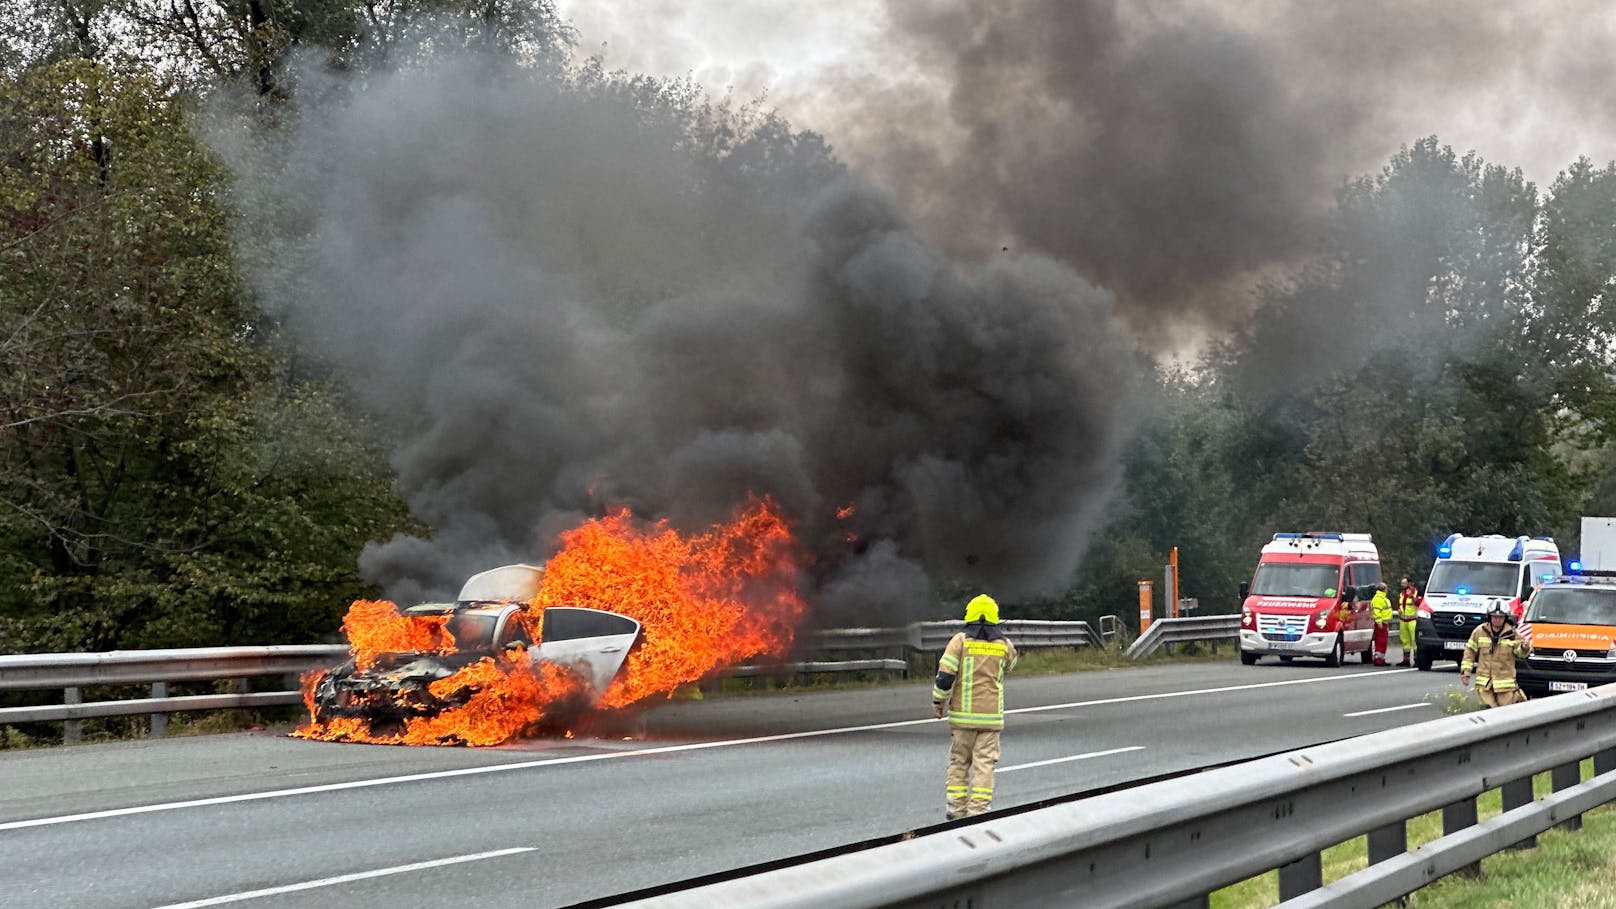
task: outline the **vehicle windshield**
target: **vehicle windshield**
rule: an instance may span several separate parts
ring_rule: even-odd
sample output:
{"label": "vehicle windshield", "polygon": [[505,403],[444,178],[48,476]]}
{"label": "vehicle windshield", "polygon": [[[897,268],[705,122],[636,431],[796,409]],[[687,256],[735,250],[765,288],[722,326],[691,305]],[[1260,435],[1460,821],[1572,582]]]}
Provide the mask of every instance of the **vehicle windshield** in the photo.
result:
{"label": "vehicle windshield", "polygon": [[1337,596],[1341,567],[1334,565],[1283,563],[1259,563],[1250,591],[1252,595],[1322,598]]}
{"label": "vehicle windshield", "polygon": [[1489,563],[1439,560],[1434,567],[1426,590],[1426,594],[1438,594],[1479,595],[1509,597],[1516,596],[1520,567],[1519,563]]}
{"label": "vehicle windshield", "polygon": [[492,649],[493,645],[493,634],[498,619],[495,615],[460,612],[452,615],[444,626],[454,640],[455,648],[460,651]]}
{"label": "vehicle windshield", "polygon": [[1542,589],[1533,599],[1527,616],[1529,621],[1553,624],[1591,625],[1616,625],[1616,590],[1582,589],[1555,587]]}

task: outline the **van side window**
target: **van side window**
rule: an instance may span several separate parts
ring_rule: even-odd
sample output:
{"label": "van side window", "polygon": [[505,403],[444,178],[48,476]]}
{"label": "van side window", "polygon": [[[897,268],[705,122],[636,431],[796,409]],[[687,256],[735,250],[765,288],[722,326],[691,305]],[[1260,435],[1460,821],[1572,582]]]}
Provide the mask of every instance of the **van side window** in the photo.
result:
{"label": "van side window", "polygon": [[[1371,588],[1380,583],[1382,579],[1380,565],[1376,563],[1358,563],[1354,565],[1356,582],[1360,588]],[[1374,591],[1369,589],[1366,594],[1371,597]]]}
{"label": "van side window", "polygon": [[1356,600],[1360,598],[1356,588],[1357,583],[1355,570],[1356,566],[1352,564],[1345,565],[1343,573],[1343,593],[1351,591],[1352,599]]}

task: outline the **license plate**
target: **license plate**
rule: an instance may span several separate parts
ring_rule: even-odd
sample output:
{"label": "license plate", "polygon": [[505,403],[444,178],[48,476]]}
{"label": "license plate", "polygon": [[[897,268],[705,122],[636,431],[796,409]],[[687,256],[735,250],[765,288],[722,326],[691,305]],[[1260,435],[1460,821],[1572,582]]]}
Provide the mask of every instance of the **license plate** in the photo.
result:
{"label": "license plate", "polygon": [[1298,642],[1269,642],[1268,647],[1269,651],[1293,651],[1301,649],[1302,645]]}
{"label": "license plate", "polygon": [[1554,681],[1549,683],[1548,687],[1550,691],[1565,692],[1583,690],[1588,687],[1588,683],[1578,682],[1572,682]]}
{"label": "license plate", "polygon": [[1461,651],[1465,649],[1467,642],[1457,641],[1446,641],[1444,644],[1444,650],[1459,650]]}

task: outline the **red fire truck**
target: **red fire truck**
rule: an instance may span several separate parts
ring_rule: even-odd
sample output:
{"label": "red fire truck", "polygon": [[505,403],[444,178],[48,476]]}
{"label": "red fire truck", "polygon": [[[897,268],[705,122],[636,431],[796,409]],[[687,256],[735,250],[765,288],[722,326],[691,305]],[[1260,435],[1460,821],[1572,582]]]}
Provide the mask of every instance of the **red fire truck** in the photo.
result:
{"label": "red fire truck", "polygon": [[1333,532],[1278,532],[1263,548],[1251,583],[1241,585],[1242,611],[1240,641],[1242,663],[1253,666],[1265,655],[1276,655],[1285,663],[1299,656],[1323,659],[1328,666],[1340,665],[1349,653],[1359,653],[1366,664],[1372,661],[1373,621],[1368,603],[1381,576],[1378,552],[1370,534]]}

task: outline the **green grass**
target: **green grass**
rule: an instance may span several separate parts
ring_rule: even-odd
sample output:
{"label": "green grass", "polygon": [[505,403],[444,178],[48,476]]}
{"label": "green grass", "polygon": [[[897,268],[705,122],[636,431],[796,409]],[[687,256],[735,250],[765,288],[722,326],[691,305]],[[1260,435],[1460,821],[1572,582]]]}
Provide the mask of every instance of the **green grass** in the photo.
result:
{"label": "green grass", "polygon": [[[1539,835],[1536,849],[1504,851],[1484,860],[1480,879],[1454,874],[1410,895],[1407,906],[1423,909],[1445,909],[1554,907],[1616,909],[1616,804],[1585,814],[1582,832],[1552,830]],[[1264,909],[1278,904],[1277,872],[1270,872],[1213,893],[1211,903],[1212,909]],[[1324,851],[1322,861],[1325,884],[1367,867],[1367,838],[1359,837]],[[1407,827],[1410,850],[1441,837],[1441,814],[1439,810],[1409,820]],[[1484,821],[1501,813],[1501,796],[1496,790],[1483,794],[1478,803],[1478,818]],[[1548,773],[1534,777],[1534,792],[1540,797],[1550,791]],[[1583,779],[1592,776],[1591,761],[1583,762]]]}

